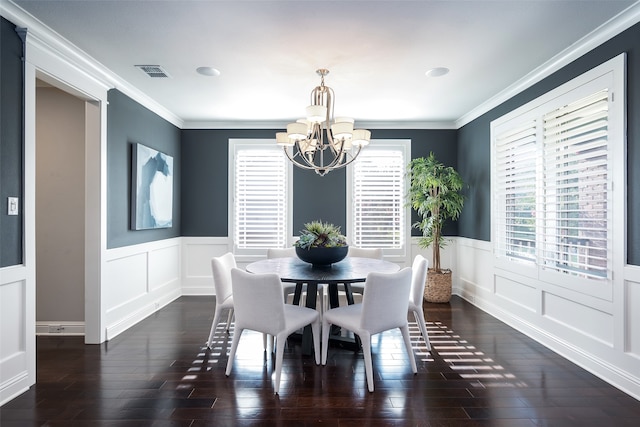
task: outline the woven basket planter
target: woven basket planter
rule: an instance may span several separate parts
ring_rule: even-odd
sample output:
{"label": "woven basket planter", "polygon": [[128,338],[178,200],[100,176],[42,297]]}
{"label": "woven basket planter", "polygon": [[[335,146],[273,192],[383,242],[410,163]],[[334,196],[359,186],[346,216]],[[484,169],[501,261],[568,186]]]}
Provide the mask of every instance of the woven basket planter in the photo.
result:
{"label": "woven basket planter", "polygon": [[428,269],[427,282],[425,286],[424,298],[427,302],[438,303],[446,303],[450,301],[452,289],[452,274],[451,270],[445,270],[441,273],[438,273],[431,269]]}

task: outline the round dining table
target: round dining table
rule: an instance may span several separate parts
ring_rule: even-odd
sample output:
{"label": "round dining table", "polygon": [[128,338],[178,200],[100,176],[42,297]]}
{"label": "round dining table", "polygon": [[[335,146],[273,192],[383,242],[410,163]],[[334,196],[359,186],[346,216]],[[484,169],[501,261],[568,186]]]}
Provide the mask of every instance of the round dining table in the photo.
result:
{"label": "round dining table", "polygon": [[[353,295],[351,289],[351,283],[366,283],[366,277],[370,272],[389,273],[399,271],[400,267],[396,264],[382,260],[370,258],[348,257],[337,263],[327,266],[314,266],[295,257],[286,257],[261,260],[245,266],[247,271],[255,274],[276,273],[283,282],[296,283],[296,288],[293,303],[298,305],[302,292],[303,284],[307,285],[306,307],[316,309],[317,300],[317,293],[318,285],[323,284],[328,285],[329,304],[332,309],[339,305],[338,292],[338,285],[343,284],[346,298],[348,304],[354,304]],[[310,326],[304,329],[302,340],[302,350],[304,354],[311,354],[312,346],[312,338]],[[359,342],[355,341],[359,348]]]}

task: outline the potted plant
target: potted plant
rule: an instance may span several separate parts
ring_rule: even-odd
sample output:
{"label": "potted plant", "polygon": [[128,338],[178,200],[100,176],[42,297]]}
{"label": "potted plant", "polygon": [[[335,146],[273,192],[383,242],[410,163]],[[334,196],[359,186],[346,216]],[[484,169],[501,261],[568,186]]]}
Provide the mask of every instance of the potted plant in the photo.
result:
{"label": "potted plant", "polygon": [[464,185],[462,178],[453,167],[447,167],[437,160],[431,151],[430,156],[413,159],[409,164],[408,171],[410,178],[410,186],[408,194],[412,208],[416,210],[421,219],[412,226],[422,231],[422,237],[419,242],[420,247],[425,248],[432,246],[432,263],[429,269],[427,283],[425,289],[425,299],[430,302],[449,302],[451,294],[451,269],[441,269],[440,256],[440,249],[446,245],[447,241],[442,236],[443,226],[447,220],[457,220],[464,205],[464,197],[461,191]]}
{"label": "potted plant", "polygon": [[305,224],[305,228],[301,232],[299,240],[294,244],[297,256],[302,260],[317,266],[327,266],[340,261],[346,257],[348,250],[348,245],[345,236],[341,234],[340,227],[330,223],[325,223],[321,221],[313,221]]}

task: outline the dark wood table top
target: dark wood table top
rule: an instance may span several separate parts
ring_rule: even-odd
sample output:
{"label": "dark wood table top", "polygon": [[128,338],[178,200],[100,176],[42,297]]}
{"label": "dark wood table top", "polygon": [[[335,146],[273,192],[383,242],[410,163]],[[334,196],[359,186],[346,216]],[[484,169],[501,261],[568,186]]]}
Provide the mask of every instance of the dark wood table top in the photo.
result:
{"label": "dark wood table top", "polygon": [[[354,304],[350,283],[365,282],[368,274],[372,272],[391,273],[398,271],[400,267],[396,264],[387,261],[369,258],[347,257],[341,261],[326,267],[315,267],[295,257],[287,257],[262,260],[247,265],[246,271],[256,274],[277,273],[282,281],[296,283],[296,288],[293,303],[298,304],[301,295],[303,284],[307,285],[306,307],[315,309],[318,285],[323,284],[328,284],[329,303],[331,307],[337,307],[339,303],[338,296],[338,284],[343,284],[348,304]],[[304,328],[302,340],[302,353],[306,355],[312,355],[312,339],[310,326]],[[346,340],[356,350],[360,348],[360,342],[358,338],[348,339],[338,338],[343,344]]]}
{"label": "dark wood table top", "polygon": [[258,261],[247,265],[246,270],[254,274],[275,273],[279,275],[282,281],[288,282],[303,283],[327,284],[364,282],[368,273],[372,272],[389,273],[399,271],[400,267],[396,264],[386,261],[370,258],[348,257],[339,262],[327,267],[315,267],[295,257],[276,258]]}

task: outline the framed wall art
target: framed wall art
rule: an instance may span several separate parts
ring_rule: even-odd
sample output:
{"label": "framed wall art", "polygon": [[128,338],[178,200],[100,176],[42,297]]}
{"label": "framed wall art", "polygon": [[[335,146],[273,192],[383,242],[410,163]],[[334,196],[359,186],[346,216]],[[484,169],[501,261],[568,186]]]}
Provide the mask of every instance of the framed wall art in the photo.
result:
{"label": "framed wall art", "polygon": [[132,146],[132,202],[131,229],[136,230],[166,228],[172,228],[173,206],[173,157],[149,147],[135,142]]}

